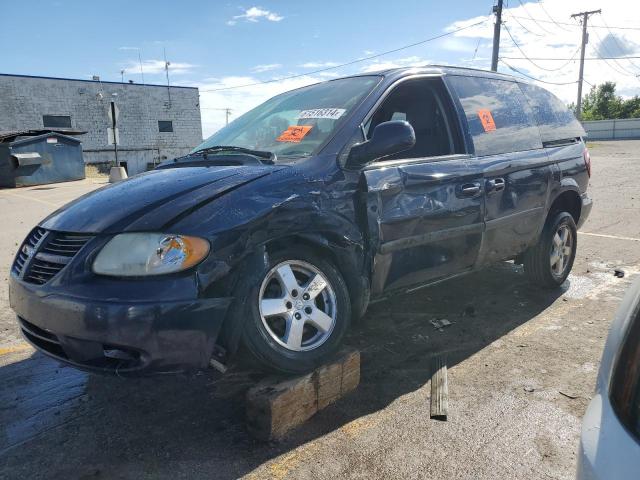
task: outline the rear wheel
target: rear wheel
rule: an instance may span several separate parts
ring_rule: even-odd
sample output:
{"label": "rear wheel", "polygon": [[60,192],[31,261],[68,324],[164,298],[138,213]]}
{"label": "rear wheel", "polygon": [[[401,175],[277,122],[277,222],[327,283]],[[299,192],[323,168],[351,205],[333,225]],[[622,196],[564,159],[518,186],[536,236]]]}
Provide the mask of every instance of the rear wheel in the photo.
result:
{"label": "rear wheel", "polygon": [[539,240],[538,244],[528,250],[523,257],[525,272],[534,283],[546,288],[554,288],[560,286],[566,279],[570,272],[574,262],[577,248],[577,229],[572,216],[567,212],[557,212],[549,216]]}
{"label": "rear wheel", "polygon": [[262,365],[274,370],[289,373],[302,373],[314,369],[336,351],[349,325],[351,313],[349,297],[345,282],[335,267],[323,257],[300,249],[271,254],[268,269],[252,282],[244,299],[244,311],[247,316],[243,336],[243,343]]}

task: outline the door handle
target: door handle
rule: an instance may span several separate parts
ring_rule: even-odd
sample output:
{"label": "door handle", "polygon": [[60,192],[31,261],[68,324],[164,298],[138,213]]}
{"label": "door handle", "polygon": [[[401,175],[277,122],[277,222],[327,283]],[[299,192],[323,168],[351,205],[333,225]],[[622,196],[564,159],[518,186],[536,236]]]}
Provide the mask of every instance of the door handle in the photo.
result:
{"label": "door handle", "polygon": [[480,183],[468,183],[460,186],[458,196],[465,197],[472,197],[478,195],[481,191],[481,187]]}
{"label": "door handle", "polygon": [[494,179],[488,180],[486,183],[486,190],[488,194],[501,191],[505,189],[505,182],[504,178],[496,178]]}

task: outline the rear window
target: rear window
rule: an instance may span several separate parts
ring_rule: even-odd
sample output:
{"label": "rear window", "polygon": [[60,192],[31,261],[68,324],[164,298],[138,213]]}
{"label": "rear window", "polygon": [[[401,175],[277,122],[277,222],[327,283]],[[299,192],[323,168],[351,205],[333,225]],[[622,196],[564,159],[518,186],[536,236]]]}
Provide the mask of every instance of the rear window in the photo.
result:
{"label": "rear window", "polygon": [[543,142],[551,142],[585,136],[585,131],[580,123],[569,110],[562,101],[550,92],[542,88],[533,85],[525,84],[519,84],[533,111],[539,125],[540,135]]}
{"label": "rear window", "polygon": [[465,114],[469,132],[473,140],[476,155],[483,156],[542,148],[542,143],[532,110],[522,92],[515,82],[475,77],[451,76],[449,80],[458,96]]}

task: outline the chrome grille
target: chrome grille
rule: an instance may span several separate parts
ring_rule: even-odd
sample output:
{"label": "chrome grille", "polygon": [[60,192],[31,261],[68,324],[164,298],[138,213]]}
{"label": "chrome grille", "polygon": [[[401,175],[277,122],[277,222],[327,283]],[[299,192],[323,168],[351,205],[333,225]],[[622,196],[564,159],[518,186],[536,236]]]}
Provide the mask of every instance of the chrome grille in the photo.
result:
{"label": "chrome grille", "polygon": [[46,230],[39,228],[35,228],[27,237],[21,246],[16,257],[13,267],[13,271],[18,275],[21,274],[29,258],[26,250],[35,248],[46,233]]}
{"label": "chrome grille", "polygon": [[87,235],[75,234],[52,232],[52,234],[40,251],[54,255],[58,255],[70,257],[73,257],[92,236]]}
{"label": "chrome grille", "polygon": [[22,276],[23,280],[27,282],[41,285],[52,279],[59,271],[63,269],[80,250],[93,236],[91,235],[50,231],[40,228],[35,228],[22,245],[14,263],[13,270],[18,276]]}

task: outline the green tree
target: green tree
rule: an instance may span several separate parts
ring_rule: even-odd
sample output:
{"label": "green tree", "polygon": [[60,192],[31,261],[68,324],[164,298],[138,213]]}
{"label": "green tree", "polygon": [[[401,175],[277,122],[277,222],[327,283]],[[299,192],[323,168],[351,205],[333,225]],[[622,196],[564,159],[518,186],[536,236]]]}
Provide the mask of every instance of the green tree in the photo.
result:
{"label": "green tree", "polygon": [[616,85],[614,82],[606,82],[601,85],[593,86],[584,98],[582,108],[582,120],[599,120],[619,118],[623,118],[621,115],[625,101],[615,93]]}
{"label": "green tree", "polygon": [[640,118],[640,97],[637,95],[627,100],[623,101],[619,119],[620,118]]}

